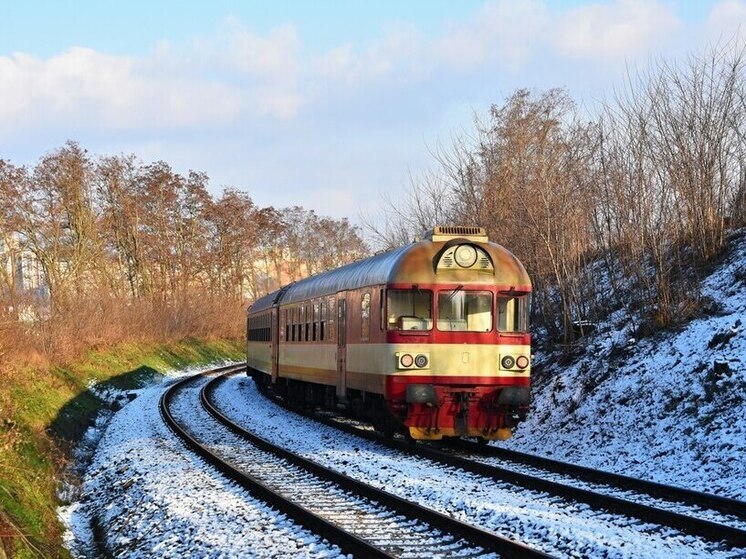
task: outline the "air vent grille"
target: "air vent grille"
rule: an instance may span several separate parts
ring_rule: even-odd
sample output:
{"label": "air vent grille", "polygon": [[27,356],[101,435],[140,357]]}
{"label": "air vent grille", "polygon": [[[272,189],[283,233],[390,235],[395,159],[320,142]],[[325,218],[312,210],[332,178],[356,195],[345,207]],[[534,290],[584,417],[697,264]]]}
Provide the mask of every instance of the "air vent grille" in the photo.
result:
{"label": "air vent grille", "polygon": [[485,229],[481,227],[471,226],[436,226],[430,231],[424,234],[423,238],[434,242],[450,240],[456,238],[465,238],[477,242],[488,242],[487,234]]}
{"label": "air vent grille", "polygon": [[460,236],[481,235],[485,235],[484,230],[478,227],[462,226],[445,226],[441,227],[437,227],[433,230],[435,234]]}

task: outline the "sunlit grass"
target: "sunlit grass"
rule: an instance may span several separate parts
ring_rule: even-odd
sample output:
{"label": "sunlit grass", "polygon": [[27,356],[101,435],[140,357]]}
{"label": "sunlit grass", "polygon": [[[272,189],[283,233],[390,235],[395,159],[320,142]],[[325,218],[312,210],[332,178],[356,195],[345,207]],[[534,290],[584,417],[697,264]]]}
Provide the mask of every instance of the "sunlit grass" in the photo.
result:
{"label": "sunlit grass", "polygon": [[56,515],[57,498],[56,493],[65,459],[65,453],[81,435],[104,403],[88,389],[91,383],[109,383],[120,389],[137,388],[150,381],[154,373],[227,359],[242,359],[243,350],[239,341],[215,341],[203,343],[195,339],[189,339],[176,343],[164,344],[126,343],[105,351],[90,351],[83,357],[63,366],[38,368],[28,365],[4,372],[0,378],[0,538],[9,557],[68,557],[61,544],[61,528]]}

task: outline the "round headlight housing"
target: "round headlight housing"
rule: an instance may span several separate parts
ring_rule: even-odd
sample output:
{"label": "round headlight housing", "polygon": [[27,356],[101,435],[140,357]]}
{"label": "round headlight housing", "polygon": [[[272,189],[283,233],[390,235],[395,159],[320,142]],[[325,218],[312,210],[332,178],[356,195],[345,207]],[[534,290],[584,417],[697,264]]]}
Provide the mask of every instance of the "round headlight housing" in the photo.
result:
{"label": "round headlight housing", "polygon": [[400,359],[400,363],[402,367],[410,367],[414,364],[414,359],[412,355],[410,354],[403,354]]}
{"label": "round headlight housing", "polygon": [[527,356],[521,355],[516,360],[516,366],[520,369],[526,369],[529,364],[529,360]]}
{"label": "round headlight housing", "polygon": [[464,244],[457,247],[454,253],[454,259],[459,266],[463,268],[468,268],[474,265],[477,260],[477,251],[473,246]]}
{"label": "round headlight housing", "polygon": [[503,357],[501,361],[501,365],[503,369],[511,369],[515,364],[515,360],[512,356],[508,355],[507,355]]}
{"label": "round headlight housing", "polygon": [[419,368],[423,368],[427,366],[428,364],[428,359],[426,355],[422,354],[418,354],[415,359],[415,365]]}

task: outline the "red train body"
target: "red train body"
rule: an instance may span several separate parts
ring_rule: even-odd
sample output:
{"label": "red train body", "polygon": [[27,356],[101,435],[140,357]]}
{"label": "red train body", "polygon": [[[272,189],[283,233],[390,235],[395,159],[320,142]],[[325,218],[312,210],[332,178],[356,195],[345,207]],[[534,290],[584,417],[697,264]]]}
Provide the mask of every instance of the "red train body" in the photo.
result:
{"label": "red train body", "polygon": [[508,250],[488,240],[483,230],[472,227],[436,227],[424,240],[291,284],[258,300],[249,308],[247,324],[247,368],[258,384],[269,385],[288,400],[309,406],[347,407],[371,419],[379,429],[390,434],[399,429],[416,439],[438,439],[451,436],[479,437],[487,440],[507,438],[528,409],[530,377],[530,337],[527,320],[531,282],[522,265]]}

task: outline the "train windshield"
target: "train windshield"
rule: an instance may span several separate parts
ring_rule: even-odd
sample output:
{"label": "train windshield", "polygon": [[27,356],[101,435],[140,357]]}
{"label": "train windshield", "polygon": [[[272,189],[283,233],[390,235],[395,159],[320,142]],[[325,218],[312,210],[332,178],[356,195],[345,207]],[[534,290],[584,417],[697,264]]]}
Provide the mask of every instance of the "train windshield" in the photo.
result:
{"label": "train windshield", "polygon": [[485,291],[468,291],[458,288],[452,291],[442,291],[438,293],[438,303],[437,326],[438,330],[443,331],[488,332],[492,330],[493,317],[492,304],[492,293]]}
{"label": "train windshield", "polygon": [[528,321],[530,297],[529,294],[517,297],[498,296],[498,308],[497,327],[500,332],[524,332],[528,331]]}
{"label": "train windshield", "polygon": [[432,291],[426,290],[401,290],[389,289],[387,293],[387,330],[431,330],[433,322],[432,317]]}

